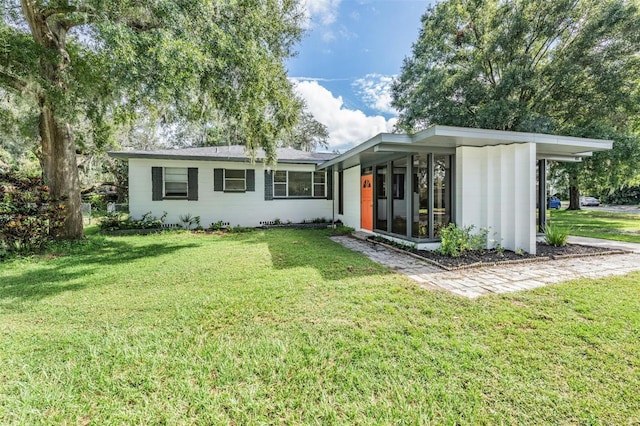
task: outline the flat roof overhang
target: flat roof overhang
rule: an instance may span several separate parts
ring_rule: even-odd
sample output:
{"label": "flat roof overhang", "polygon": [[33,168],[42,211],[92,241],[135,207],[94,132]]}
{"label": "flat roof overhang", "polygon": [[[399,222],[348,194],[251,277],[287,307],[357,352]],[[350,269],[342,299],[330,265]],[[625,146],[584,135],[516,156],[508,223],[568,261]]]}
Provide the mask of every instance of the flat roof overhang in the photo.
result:
{"label": "flat roof overhang", "polygon": [[383,133],[379,134],[335,158],[320,165],[319,170],[334,166],[339,170],[345,169],[364,163],[370,163],[394,153],[430,153],[453,154],[456,148],[465,146],[478,147],[527,143],[536,143],[536,159],[545,159],[558,161],[580,161],[584,157],[591,156],[593,152],[608,150],[612,148],[613,141],[544,134],[467,128],[436,125],[412,135]]}

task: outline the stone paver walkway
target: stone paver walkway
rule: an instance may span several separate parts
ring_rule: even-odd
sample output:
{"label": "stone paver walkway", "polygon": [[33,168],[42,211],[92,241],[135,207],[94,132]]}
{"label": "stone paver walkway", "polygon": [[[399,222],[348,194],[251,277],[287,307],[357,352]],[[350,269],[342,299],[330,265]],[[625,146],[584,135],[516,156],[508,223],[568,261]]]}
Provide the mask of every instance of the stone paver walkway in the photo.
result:
{"label": "stone paver walkway", "polygon": [[554,283],[580,278],[598,278],[613,275],[622,275],[640,269],[640,254],[634,253],[575,258],[518,264],[490,266],[452,271],[446,271],[436,266],[406,254],[369,242],[346,236],[332,237],[332,239],[350,249],[363,253],[372,260],[408,276],[419,283],[423,288],[445,290],[455,294],[471,298],[488,294],[503,293],[531,289]]}

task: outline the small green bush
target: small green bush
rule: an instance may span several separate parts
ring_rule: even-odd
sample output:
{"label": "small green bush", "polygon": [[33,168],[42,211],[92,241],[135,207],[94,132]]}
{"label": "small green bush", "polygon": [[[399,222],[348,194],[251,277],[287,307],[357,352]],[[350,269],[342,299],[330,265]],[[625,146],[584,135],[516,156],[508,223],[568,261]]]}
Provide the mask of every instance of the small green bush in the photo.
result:
{"label": "small green bush", "polygon": [[[184,229],[191,229],[191,228],[195,222],[195,218],[189,213],[187,213],[187,214],[179,216],[179,219],[182,224]],[[198,217],[198,221],[200,220]]]}
{"label": "small green bush", "polygon": [[100,223],[100,229],[103,231],[111,231],[127,229],[157,229],[161,228],[167,215],[165,211],[160,218],[153,217],[150,212],[145,213],[140,219],[133,219],[128,215],[115,212],[113,213],[107,213],[102,219]]}
{"label": "small green bush", "polygon": [[468,251],[476,250],[480,250],[484,248],[487,240],[488,230],[484,229],[480,229],[476,234],[472,233],[475,228],[474,225],[460,228],[455,223],[451,223],[440,230],[441,244],[439,251],[441,254],[450,256],[457,257]]}
{"label": "small green bush", "polygon": [[208,229],[211,231],[220,231],[226,228],[227,225],[221,220],[219,220],[219,221],[211,223]]}
{"label": "small green bush", "polygon": [[566,246],[569,233],[568,230],[549,224],[548,223],[544,229],[545,241],[548,245],[559,247]]}
{"label": "small green bush", "polygon": [[350,234],[354,232],[354,228],[340,224],[331,230],[331,235],[338,236],[350,235]]}

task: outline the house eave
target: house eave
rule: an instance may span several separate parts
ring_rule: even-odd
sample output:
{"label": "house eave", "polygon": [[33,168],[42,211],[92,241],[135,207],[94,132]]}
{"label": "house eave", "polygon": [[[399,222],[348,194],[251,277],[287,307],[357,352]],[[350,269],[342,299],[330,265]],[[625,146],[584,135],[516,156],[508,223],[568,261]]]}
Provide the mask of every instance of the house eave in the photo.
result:
{"label": "house eave", "polygon": [[[237,162],[250,164],[253,163],[263,163],[265,159],[258,158],[253,161],[249,158],[231,157],[209,156],[179,155],[173,154],[148,153],[119,151],[114,151],[106,153],[111,157],[123,159],[129,159],[133,158],[138,159],[151,159],[174,160],[201,161],[224,162]],[[313,164],[318,165],[327,160],[308,160],[302,159],[298,160],[286,159],[278,159],[277,162],[281,164]]]}
{"label": "house eave", "polygon": [[555,159],[559,161],[580,161],[582,157],[589,156],[596,151],[604,151],[612,148],[613,141],[546,134],[467,128],[436,125],[412,135],[381,133],[333,159],[320,164],[319,169],[335,167],[339,170],[349,168],[359,164],[367,163],[374,159],[393,152],[400,153],[420,153],[451,154],[459,147],[481,147],[516,144],[531,143],[536,144],[536,153],[539,158]]}

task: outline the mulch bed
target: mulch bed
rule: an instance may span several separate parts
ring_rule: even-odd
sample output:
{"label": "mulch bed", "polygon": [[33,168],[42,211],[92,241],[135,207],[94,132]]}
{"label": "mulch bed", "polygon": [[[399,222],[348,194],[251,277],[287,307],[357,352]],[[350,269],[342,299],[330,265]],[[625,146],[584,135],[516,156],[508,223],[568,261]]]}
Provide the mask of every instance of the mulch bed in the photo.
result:
{"label": "mulch bed", "polygon": [[[454,257],[443,255],[436,251],[426,250],[410,250],[409,252],[443,268],[449,270],[463,269],[467,268],[500,264],[507,264],[533,262],[557,259],[594,256],[625,253],[623,251],[599,247],[588,246],[573,244],[568,244],[562,247],[551,246],[544,243],[538,242],[536,246],[536,254],[534,255],[527,253],[517,253],[507,250],[501,252],[496,250],[480,250],[467,252],[458,257]],[[383,243],[383,245],[399,250],[404,250],[401,248]],[[380,242],[369,237],[369,241],[380,243]]]}

